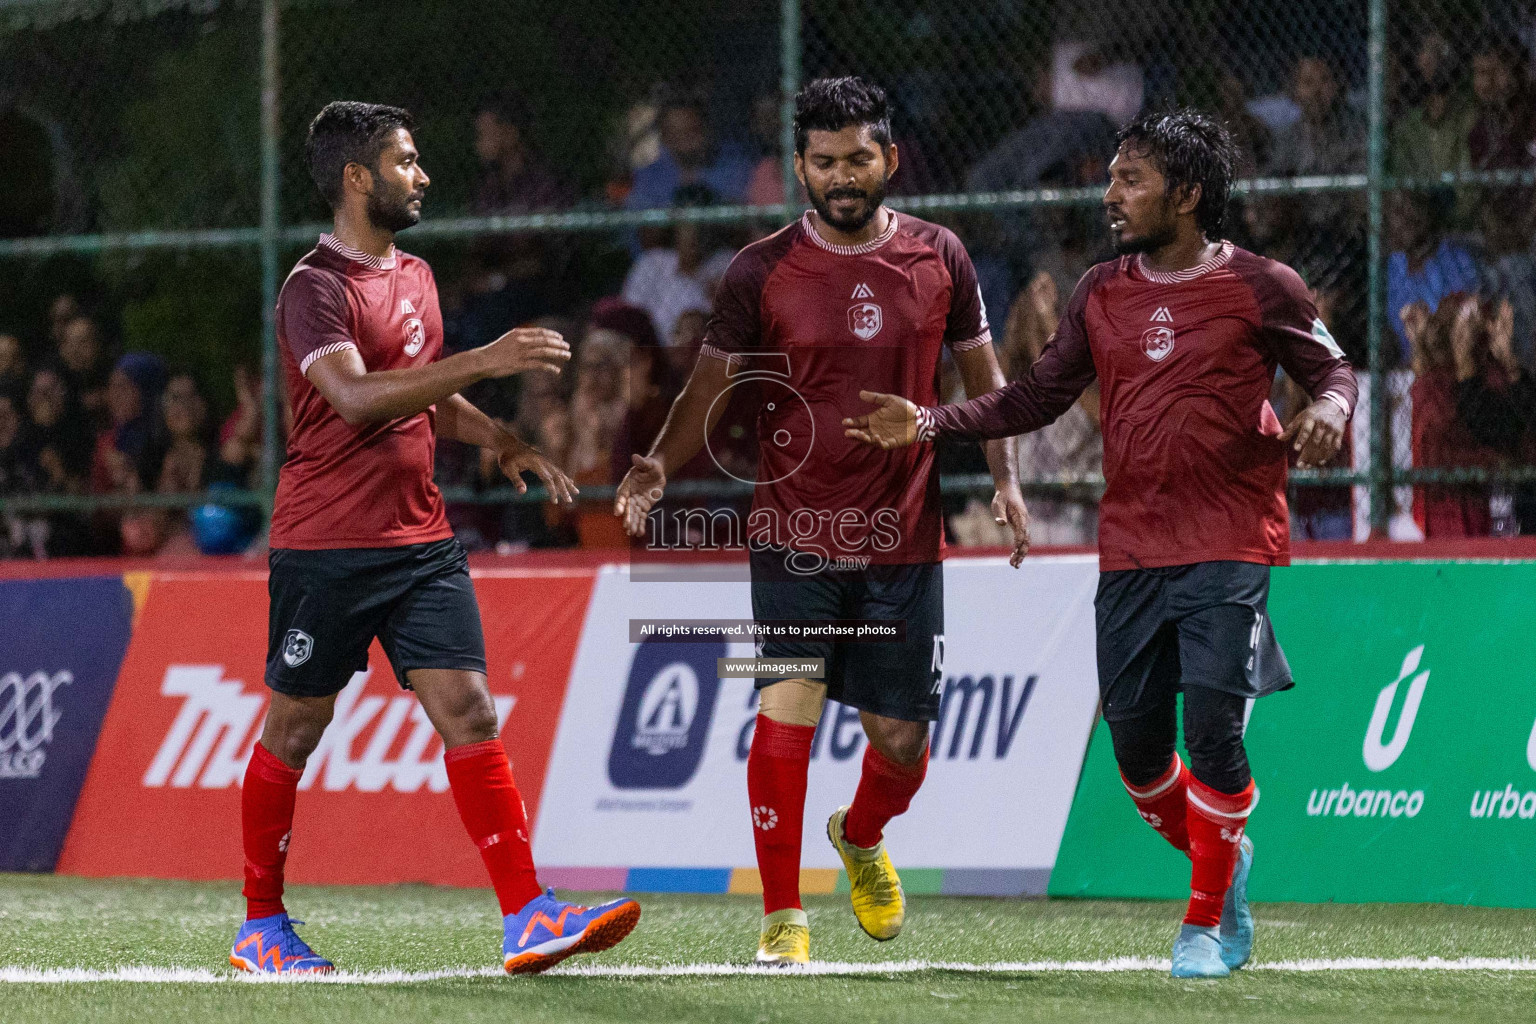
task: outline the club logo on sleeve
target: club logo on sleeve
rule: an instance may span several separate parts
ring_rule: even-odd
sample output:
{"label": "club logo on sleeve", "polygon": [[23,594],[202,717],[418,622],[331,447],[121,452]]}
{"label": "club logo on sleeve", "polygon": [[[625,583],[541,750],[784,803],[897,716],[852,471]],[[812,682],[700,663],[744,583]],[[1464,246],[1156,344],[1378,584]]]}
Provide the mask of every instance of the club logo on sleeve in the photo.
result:
{"label": "club logo on sleeve", "polygon": [[850,330],[861,340],[867,341],[879,334],[883,326],[883,316],[881,307],[873,303],[866,302],[852,306],[848,311],[848,322]]}
{"label": "club logo on sleeve", "polygon": [[310,635],[301,630],[291,628],[285,635],[282,652],[282,656],[286,665],[291,668],[296,668],[309,660],[313,650],[314,641]]}
{"label": "club logo on sleeve", "polygon": [[420,319],[412,318],[405,321],[404,330],[406,339],[404,349],[406,356],[415,357],[422,349],[425,343],[425,332],[423,323]]}
{"label": "club logo on sleeve", "polygon": [[1146,355],[1155,362],[1161,362],[1173,351],[1175,340],[1174,330],[1166,327],[1155,327],[1147,330],[1142,337],[1143,348]]}

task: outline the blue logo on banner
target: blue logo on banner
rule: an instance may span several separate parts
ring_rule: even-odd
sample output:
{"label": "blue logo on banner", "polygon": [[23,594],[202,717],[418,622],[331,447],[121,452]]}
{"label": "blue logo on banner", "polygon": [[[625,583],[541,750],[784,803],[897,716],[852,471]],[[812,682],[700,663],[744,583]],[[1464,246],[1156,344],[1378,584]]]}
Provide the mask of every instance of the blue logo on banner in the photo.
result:
{"label": "blue logo on banner", "polygon": [[648,640],[640,644],[634,655],[608,763],[609,780],[618,789],[676,789],[685,786],[694,776],[701,762],[718,692],[717,660],[726,654],[726,643],[680,643]]}
{"label": "blue logo on banner", "polygon": [[59,856],[127,647],[132,621],[131,596],[119,576],[74,579],[0,582],[0,621],[5,622],[6,641],[0,649],[0,808],[0,871],[50,871]]}

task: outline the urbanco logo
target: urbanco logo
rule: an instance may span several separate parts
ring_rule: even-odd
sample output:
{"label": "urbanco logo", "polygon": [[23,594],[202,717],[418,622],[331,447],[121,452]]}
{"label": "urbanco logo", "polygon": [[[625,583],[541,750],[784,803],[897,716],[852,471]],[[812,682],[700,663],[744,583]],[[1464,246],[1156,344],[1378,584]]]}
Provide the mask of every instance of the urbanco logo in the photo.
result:
{"label": "urbanco logo", "polygon": [[608,772],[611,784],[620,789],[678,789],[690,782],[702,761],[719,686],[716,661],[727,653],[725,642],[704,644],[645,641],[636,649],[610,749]]}
{"label": "urbanco logo", "polygon": [[[1396,762],[1408,744],[1430,674],[1429,670],[1412,675],[1419,669],[1425,646],[1421,644],[1410,651],[1405,657],[1396,679],[1381,690],[1376,702],[1363,744],[1363,757],[1365,765],[1373,772],[1384,771]],[[1390,741],[1383,743],[1386,727],[1400,684],[1411,676],[1409,689]]]}

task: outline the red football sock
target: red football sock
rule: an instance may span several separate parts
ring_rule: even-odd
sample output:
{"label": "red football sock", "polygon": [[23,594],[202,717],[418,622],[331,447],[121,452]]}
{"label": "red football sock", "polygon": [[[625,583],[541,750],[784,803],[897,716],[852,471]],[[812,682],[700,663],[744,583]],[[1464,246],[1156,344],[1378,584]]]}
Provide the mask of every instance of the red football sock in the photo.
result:
{"label": "red football sock", "polygon": [[928,765],[928,750],[924,749],[921,759],[915,765],[905,765],[889,760],[870,743],[863,759],[861,776],[853,801],[845,818],[843,830],[844,838],[855,846],[867,848],[875,846],[883,838],[883,828],[895,817],[906,812],[912,799],[924,781]]}
{"label": "red football sock", "polygon": [[756,853],[763,889],[765,914],[788,908],[800,908],[799,875],[803,818],[811,746],[815,732],[814,727],[782,724],[759,714],[757,718],[747,766],[747,782]]}
{"label": "red football sock", "polygon": [[1213,927],[1219,924],[1223,904],[1239,854],[1239,847],[1247,819],[1257,801],[1257,792],[1253,780],[1238,794],[1221,793],[1192,778],[1188,782],[1188,827],[1193,865],[1189,909],[1183,921],[1187,924]]}
{"label": "red football sock", "polygon": [[479,849],[497,895],[503,916],[516,913],[541,894],[532,857],[524,803],[515,783],[503,744],[499,738],[448,749],[444,757],[452,793],[466,830]]}
{"label": "red football sock", "polygon": [[1122,780],[1143,819],[1176,848],[1188,855],[1190,851],[1190,841],[1186,821],[1187,809],[1186,790],[1193,780],[1190,773],[1176,753],[1169,767],[1162,776],[1143,786],[1134,786],[1122,776]]}
{"label": "red football sock", "polygon": [[241,800],[245,883],[242,891],[247,901],[247,920],[283,913],[284,867],[291,834],[297,786],[303,772],[289,767],[258,742],[255,746],[244,776]]}

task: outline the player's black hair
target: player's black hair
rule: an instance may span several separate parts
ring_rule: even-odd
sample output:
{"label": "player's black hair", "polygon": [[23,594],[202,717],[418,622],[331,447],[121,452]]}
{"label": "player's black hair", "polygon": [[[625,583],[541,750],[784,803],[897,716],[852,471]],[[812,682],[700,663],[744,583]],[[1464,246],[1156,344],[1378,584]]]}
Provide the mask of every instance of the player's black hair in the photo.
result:
{"label": "player's black hair", "polygon": [[888,146],[892,140],[888,97],[881,87],[856,76],[821,78],[808,83],[795,97],[794,130],[796,153],[805,153],[809,131],[839,131],[850,126],[869,126],[871,138],[883,148]]}
{"label": "player's black hair", "polygon": [[1208,239],[1220,238],[1227,210],[1236,159],[1236,145],[1229,131],[1218,119],[1191,108],[1142,115],[1117,133],[1117,147],[1126,147],[1149,158],[1164,176],[1168,195],[1198,184],[1201,194],[1195,212],[1196,223]]}
{"label": "player's black hair", "polygon": [[310,123],[305,145],[306,165],[319,191],[333,209],[340,203],[344,168],[351,163],[358,163],[374,170],[389,135],[399,128],[414,132],[414,120],[409,111],[397,107],[352,101],[333,101],[325,106]]}

